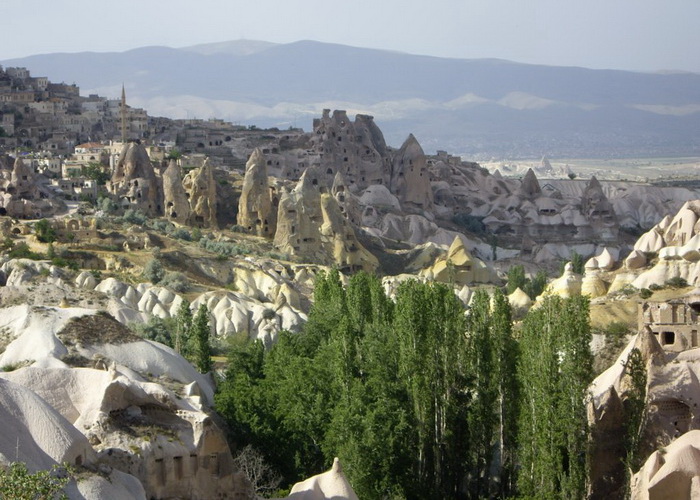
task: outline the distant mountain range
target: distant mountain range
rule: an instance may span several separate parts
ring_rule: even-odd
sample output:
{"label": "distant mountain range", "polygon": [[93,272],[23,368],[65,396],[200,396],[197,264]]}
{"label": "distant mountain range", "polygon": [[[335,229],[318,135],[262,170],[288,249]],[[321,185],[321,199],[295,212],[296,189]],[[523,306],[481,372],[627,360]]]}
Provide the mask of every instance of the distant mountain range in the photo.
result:
{"label": "distant mountain range", "polygon": [[283,44],[243,40],[181,48],[146,47],[119,53],[54,53],[2,61],[5,66],[27,66],[33,75],[79,85],[83,94],[92,93],[117,98],[124,82],[129,105],[146,108],[151,116],[206,118],[215,117],[246,125],[311,128],[311,121],[324,107],[374,115],[389,144],[397,146],[412,132],[428,152],[443,149],[472,158],[574,157],[700,156],[700,73],[651,73],[530,65],[491,59],[466,60],[430,57],[307,41]]}

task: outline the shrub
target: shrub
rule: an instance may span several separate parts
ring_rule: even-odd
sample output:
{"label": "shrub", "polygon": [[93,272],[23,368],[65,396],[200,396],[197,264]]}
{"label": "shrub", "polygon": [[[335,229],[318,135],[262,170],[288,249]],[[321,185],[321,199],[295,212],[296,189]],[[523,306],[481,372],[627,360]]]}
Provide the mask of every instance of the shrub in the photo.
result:
{"label": "shrub", "polygon": [[165,276],[165,270],[161,262],[156,258],[155,258],[148,261],[145,266],[143,273],[144,277],[153,284],[156,284],[161,282]]}
{"label": "shrub", "polygon": [[666,281],[666,286],[673,288],[684,288],[689,286],[687,280],[684,278],[677,276]]}
{"label": "shrub", "polygon": [[160,282],[160,285],[167,287],[174,291],[179,293],[186,292],[189,288],[189,283],[185,275],[179,272],[167,272],[163,278]]}
{"label": "shrub", "polygon": [[184,228],[174,228],[169,234],[170,237],[187,241],[191,241],[192,239],[191,233],[186,229]]}
{"label": "shrub", "polygon": [[653,291],[657,291],[663,289],[663,288],[661,285],[654,283],[650,285],[649,286],[649,290]]}
{"label": "shrub", "polygon": [[29,472],[25,463],[19,462],[13,462],[6,468],[0,468],[0,498],[51,500],[61,493],[60,498],[66,498],[62,492],[67,483],[72,479],[73,470],[65,464],[63,467],[53,466],[51,470],[41,470],[34,473]]}
{"label": "shrub", "polygon": [[145,225],[148,219],[143,213],[138,210],[131,209],[127,209],[122,217],[123,221],[133,224],[138,225]]}
{"label": "shrub", "polygon": [[53,243],[56,239],[56,233],[54,229],[49,221],[45,219],[40,219],[42,220],[37,221],[34,227],[36,232],[37,239],[41,242],[46,243]]}
{"label": "shrub", "polygon": [[642,288],[639,294],[642,299],[646,299],[650,298],[653,294],[653,293],[650,289],[646,288]]}
{"label": "shrub", "polygon": [[462,214],[457,214],[452,218],[452,222],[460,226],[466,230],[477,235],[481,235],[486,233],[486,228],[483,222],[484,217],[480,217],[461,213]]}
{"label": "shrub", "polygon": [[21,242],[13,246],[14,247],[8,252],[9,257],[14,259],[21,258],[25,258],[35,260],[41,260],[45,257],[42,254],[32,251],[29,247],[26,242]]}

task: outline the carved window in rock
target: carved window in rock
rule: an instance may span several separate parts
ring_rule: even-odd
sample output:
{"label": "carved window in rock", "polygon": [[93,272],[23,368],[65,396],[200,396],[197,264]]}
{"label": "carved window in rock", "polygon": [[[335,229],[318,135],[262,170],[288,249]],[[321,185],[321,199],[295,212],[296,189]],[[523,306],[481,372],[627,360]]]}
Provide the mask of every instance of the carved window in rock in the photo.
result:
{"label": "carved window in rock", "polygon": [[661,333],[661,344],[662,346],[669,345],[673,345],[675,342],[675,332],[671,331],[664,331],[662,332]]}
{"label": "carved window in rock", "polygon": [[179,480],[183,478],[183,457],[181,456],[177,456],[173,458],[174,470],[175,480]]}
{"label": "carved window in rock", "polygon": [[165,464],[162,458],[155,460],[155,472],[156,478],[158,485],[164,485],[166,481],[166,473]]}

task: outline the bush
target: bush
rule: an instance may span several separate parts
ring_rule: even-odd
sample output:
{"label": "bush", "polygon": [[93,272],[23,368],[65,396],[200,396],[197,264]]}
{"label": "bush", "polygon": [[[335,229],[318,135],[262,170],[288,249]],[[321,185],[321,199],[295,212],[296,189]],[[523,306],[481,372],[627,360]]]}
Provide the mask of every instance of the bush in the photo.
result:
{"label": "bush", "polygon": [[157,284],[161,282],[165,276],[165,270],[161,262],[156,258],[155,258],[148,261],[144,267],[143,276],[149,281],[153,284]]}
{"label": "bush", "polygon": [[655,283],[654,283],[650,285],[649,286],[649,290],[653,291],[657,291],[663,289],[663,287],[662,286]]}
{"label": "bush", "polygon": [[169,235],[170,236],[174,238],[183,240],[187,241],[191,241],[192,239],[191,233],[186,229],[184,228],[176,228],[170,232]]}
{"label": "bush", "polygon": [[206,250],[224,256],[246,255],[250,253],[248,249],[232,242],[217,241],[213,241],[206,238],[199,239],[199,245]]}
{"label": "bush", "polygon": [[133,224],[138,225],[145,225],[148,219],[143,213],[138,210],[131,209],[127,209],[122,217],[123,221]]}
{"label": "bush", "polygon": [[109,197],[99,198],[97,204],[98,208],[106,214],[112,214],[116,212],[119,208],[118,204]]}
{"label": "bush", "polygon": [[482,235],[486,233],[486,228],[483,222],[484,217],[479,217],[471,215],[465,214],[457,214],[452,218],[452,222],[460,226],[466,230],[477,235]]}
{"label": "bush", "polygon": [[139,323],[133,323],[129,324],[130,328],[138,335],[145,339],[161,343],[172,348],[174,347],[171,332],[174,328],[174,319],[165,320],[157,316],[152,316],[149,320],[147,324]]}
{"label": "bush", "polygon": [[186,292],[189,288],[189,283],[185,275],[179,272],[167,272],[163,278],[160,282],[160,285],[167,287],[176,292],[181,293]]}
{"label": "bush", "polygon": [[[72,470],[69,466],[54,466],[50,471],[46,470],[30,473],[25,463],[19,462],[13,462],[6,468],[0,468],[0,498],[47,500],[53,499],[62,492],[67,483],[71,480]],[[65,493],[60,497],[65,499]]]}
{"label": "bush", "polygon": [[36,232],[37,239],[41,242],[46,243],[51,243],[56,241],[56,233],[54,229],[49,221],[45,219],[40,219],[42,220],[37,221],[34,227]]}
{"label": "bush", "polygon": [[678,276],[670,279],[665,282],[666,286],[673,288],[684,288],[689,286],[689,285],[686,279]]}
{"label": "bush", "polygon": [[42,254],[32,251],[29,247],[26,242],[21,242],[13,246],[13,248],[9,251],[8,256],[13,259],[24,258],[35,260],[41,260],[45,257]]}
{"label": "bush", "polygon": [[646,288],[642,288],[639,294],[642,299],[646,299],[650,298],[653,294],[653,293],[650,289]]}

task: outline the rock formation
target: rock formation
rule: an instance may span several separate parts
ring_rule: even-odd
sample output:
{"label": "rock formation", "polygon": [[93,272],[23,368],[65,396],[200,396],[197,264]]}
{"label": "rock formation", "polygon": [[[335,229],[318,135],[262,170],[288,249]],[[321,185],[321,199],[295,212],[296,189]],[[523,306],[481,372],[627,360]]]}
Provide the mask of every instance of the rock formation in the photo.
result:
{"label": "rock formation", "polygon": [[62,203],[52,197],[45,187],[40,185],[34,173],[24,162],[21,158],[17,158],[14,162],[12,169],[8,169],[3,162],[0,166],[0,215],[5,215],[17,218],[39,218],[52,216],[58,209],[62,207]]}
{"label": "rock formation", "polygon": [[213,167],[206,160],[201,167],[188,173],[183,181],[183,186],[189,197],[192,216],[191,223],[198,227],[206,227],[217,228],[216,205],[216,183],[213,174]]}
{"label": "rock formation", "polygon": [[180,167],[176,159],[171,159],[167,168],[163,174],[163,187],[165,215],[169,220],[185,225],[189,224],[191,215],[190,206],[187,193],[185,191],[182,182],[182,175]]}
{"label": "rock formation", "polygon": [[124,207],[136,209],[151,217],[162,215],[162,187],[155,173],[152,163],[144,146],[136,142],[128,142],[122,149],[121,154],[110,181],[107,186],[109,191],[119,199]]}
{"label": "rock formation", "polygon": [[[50,456],[54,461],[67,460],[74,464],[102,465],[138,479],[146,493],[134,497],[232,498],[249,493],[247,481],[236,471],[224,435],[205,411],[212,401],[213,389],[208,380],[171,349],[135,336],[108,315],[85,309],[24,306],[5,308],[0,316],[1,327],[8,332],[10,341],[0,358],[0,364],[25,367],[0,374],[4,380],[17,384],[46,401],[65,421],[61,424],[52,412],[38,407],[27,409],[26,431],[19,430],[12,438],[11,451],[16,450],[15,436],[31,435],[51,443]],[[56,426],[55,438],[30,426]],[[2,397],[0,408],[8,408],[9,401]],[[65,429],[63,436],[57,430]]]}
{"label": "rock formation", "polygon": [[261,149],[256,148],[248,160],[238,209],[237,224],[247,229],[248,233],[270,238],[274,237],[276,230],[277,206],[273,205],[273,198],[271,189],[268,183],[268,175],[266,165],[266,161]]}
{"label": "rock formation", "polygon": [[344,474],[339,459],[335,458],[332,468],[328,471],[312,477],[294,485],[291,490],[288,499],[297,500],[358,500],[358,498]]}
{"label": "rock formation", "polygon": [[397,196],[404,209],[409,209],[413,207],[424,210],[432,209],[433,195],[427,166],[427,162],[424,152],[415,137],[411,134],[392,158],[392,166],[390,186],[391,192]]}
{"label": "rock formation", "polygon": [[533,170],[529,168],[524,177],[518,190],[518,194],[524,198],[531,199],[535,198],[541,194],[541,188],[537,178]]}
{"label": "rock formation", "polygon": [[455,237],[450,247],[444,256],[436,260],[435,264],[421,273],[424,275],[430,275],[435,281],[439,281],[445,283],[453,283],[460,286],[476,283],[498,283],[499,281],[494,270],[481,260],[473,257],[465,247],[464,243],[460,237]]}
{"label": "rock formation", "polygon": [[325,186],[330,187],[337,173],[341,172],[348,184],[348,188],[353,191],[361,190],[371,185],[389,183],[390,169],[387,148],[381,131],[374,122],[371,116],[358,114],[352,123],[344,110],[335,110],[331,117],[330,110],[324,109],[321,119],[314,119],[311,145],[319,158],[319,167],[321,179]]}
{"label": "rock formation", "polygon": [[378,264],[376,259],[360,244],[350,223],[343,215],[335,199],[327,192],[327,188],[319,184],[321,176],[317,168],[309,168],[304,173],[294,189],[283,194],[278,207],[277,226],[274,241],[275,246],[285,253],[302,256],[326,264],[336,264],[346,272],[363,269],[374,270]]}

